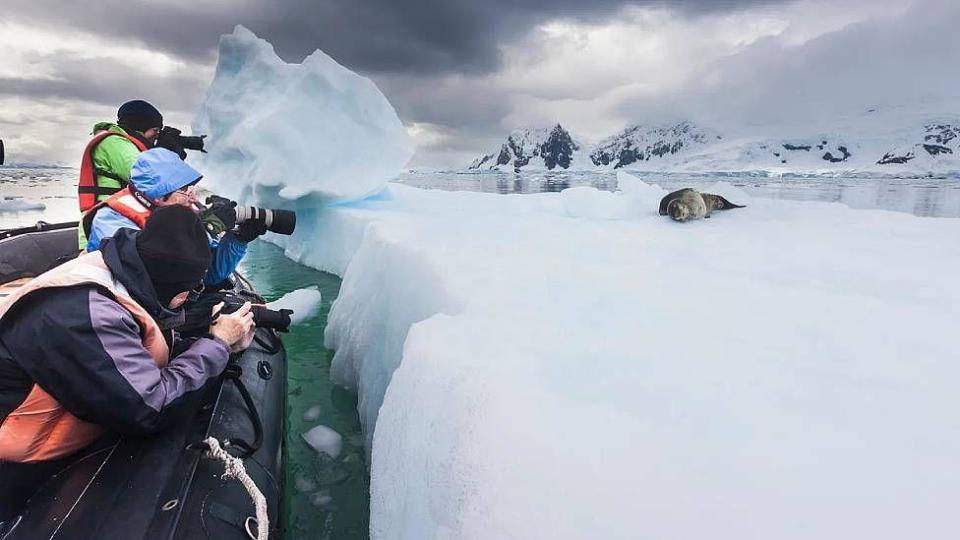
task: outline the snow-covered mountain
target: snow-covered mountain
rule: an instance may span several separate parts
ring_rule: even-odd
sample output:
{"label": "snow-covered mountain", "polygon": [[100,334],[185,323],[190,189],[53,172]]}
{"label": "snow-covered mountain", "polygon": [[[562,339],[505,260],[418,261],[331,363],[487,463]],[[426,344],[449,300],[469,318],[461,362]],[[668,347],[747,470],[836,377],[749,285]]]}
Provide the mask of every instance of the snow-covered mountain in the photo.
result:
{"label": "snow-covered mountain", "polygon": [[640,125],[630,126],[622,132],[603,140],[592,149],[589,155],[592,163],[596,166],[611,166],[615,168],[625,167],[634,163],[673,157],[721,139],[721,135],[711,130],[700,127],[691,122],[687,121],[675,125],[652,127]]}
{"label": "snow-covered mountain", "polygon": [[887,152],[879,159],[878,164],[905,164],[915,160],[922,162],[929,162],[933,160],[955,158],[960,157],[960,125],[955,125],[948,123],[932,123],[924,126],[922,133],[918,134],[917,139],[923,138],[912,144],[902,145]]}
{"label": "snow-covered mountain", "polygon": [[581,145],[558,123],[551,128],[531,129],[519,129],[512,132],[498,151],[484,155],[476,159],[468,168],[472,169],[493,169],[518,170],[525,167],[552,170],[557,168],[568,169],[581,154]]}
{"label": "snow-covered mountain", "polygon": [[662,126],[634,125],[589,147],[558,125],[551,129],[514,131],[498,152],[481,156],[470,165],[471,169],[517,170],[532,168],[543,169],[615,169],[704,172],[709,171],[753,171],[821,173],[840,172],[870,172],[909,175],[960,171],[960,118],[939,117],[935,120],[904,121],[901,117],[891,121],[867,115],[837,122],[837,128],[805,134],[787,132],[780,136],[737,134],[731,135],[687,121]]}

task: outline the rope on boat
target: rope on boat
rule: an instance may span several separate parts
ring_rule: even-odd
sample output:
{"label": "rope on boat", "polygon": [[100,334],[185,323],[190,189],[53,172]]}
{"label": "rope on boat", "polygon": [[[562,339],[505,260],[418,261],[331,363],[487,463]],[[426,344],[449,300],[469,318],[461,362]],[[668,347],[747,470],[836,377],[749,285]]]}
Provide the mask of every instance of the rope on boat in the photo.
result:
{"label": "rope on boat", "polygon": [[[269,520],[266,499],[247,472],[241,459],[233,456],[222,448],[218,440],[213,437],[209,437],[202,442],[208,446],[206,457],[222,461],[225,471],[221,478],[235,478],[241,483],[250,496],[255,506],[256,518],[248,518],[245,524],[246,533],[253,540],[267,540],[269,532]],[[257,531],[255,536],[251,530],[250,525],[251,519],[255,522]]]}

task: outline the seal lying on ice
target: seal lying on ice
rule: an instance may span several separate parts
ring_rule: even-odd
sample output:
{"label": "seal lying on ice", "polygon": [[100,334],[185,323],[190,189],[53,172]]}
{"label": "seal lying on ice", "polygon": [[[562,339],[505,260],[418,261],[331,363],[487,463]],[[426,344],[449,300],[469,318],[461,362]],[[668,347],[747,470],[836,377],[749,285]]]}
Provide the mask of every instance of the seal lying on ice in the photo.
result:
{"label": "seal lying on ice", "polygon": [[702,218],[708,218],[713,210],[726,210],[734,208],[743,208],[744,206],[733,204],[721,196],[707,193],[701,193],[691,188],[686,188],[667,194],[660,202],[659,215],[669,215],[673,220],[681,222]]}

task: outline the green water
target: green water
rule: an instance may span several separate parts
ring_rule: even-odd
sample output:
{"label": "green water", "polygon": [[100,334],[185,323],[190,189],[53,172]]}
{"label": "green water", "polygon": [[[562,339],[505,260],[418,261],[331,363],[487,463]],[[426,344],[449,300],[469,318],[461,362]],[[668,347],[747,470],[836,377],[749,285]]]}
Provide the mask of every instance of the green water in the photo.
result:
{"label": "green water", "polygon": [[[284,538],[288,540],[345,539],[368,538],[369,502],[369,478],[356,404],[356,395],[331,383],[329,373],[333,352],[323,347],[323,333],[332,301],[336,299],[340,285],[340,278],[298,264],[284,257],[281,249],[265,242],[253,242],[240,269],[252,282],[260,294],[268,300],[273,300],[290,291],[314,285],[319,287],[323,298],[322,309],[318,315],[293,328],[284,338],[288,359],[288,393],[286,446],[285,451]],[[343,449],[336,460],[315,452],[301,439],[300,434],[319,424],[333,428],[343,436]],[[314,406],[320,406],[320,417],[312,421],[303,420],[304,412]]]}

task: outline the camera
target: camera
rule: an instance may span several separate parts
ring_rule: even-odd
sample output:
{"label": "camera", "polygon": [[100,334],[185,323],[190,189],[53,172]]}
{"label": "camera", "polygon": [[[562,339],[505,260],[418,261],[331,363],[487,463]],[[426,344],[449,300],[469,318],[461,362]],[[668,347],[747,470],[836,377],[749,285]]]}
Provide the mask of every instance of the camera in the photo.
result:
{"label": "camera", "polygon": [[[175,328],[179,335],[186,338],[194,338],[206,335],[215,318],[212,314],[213,307],[219,303],[223,303],[219,313],[228,314],[236,311],[251,299],[228,291],[203,292],[196,300],[185,303],[183,307],[184,314],[183,322]],[[294,312],[288,309],[272,310],[262,305],[252,305],[251,309],[255,326],[259,328],[266,328],[275,330],[279,332],[287,332],[291,323],[291,316]]]}
{"label": "camera", "polygon": [[156,146],[168,149],[180,155],[181,159],[185,159],[186,155],[185,150],[191,150],[205,152],[204,147],[204,140],[207,135],[191,136],[184,136],[180,130],[169,126],[164,126],[158,134],[157,139]]}
{"label": "camera", "polygon": [[[259,328],[264,328],[273,329],[280,332],[287,332],[291,323],[291,317],[293,310],[288,309],[272,310],[262,305],[253,305],[251,309],[255,326]],[[222,298],[223,306],[220,311],[221,314],[229,314],[235,312],[248,300],[231,293],[222,293]]]}
{"label": "camera", "polygon": [[[268,230],[279,234],[292,235],[296,226],[296,213],[292,211],[279,209],[268,209],[250,206],[237,206],[236,202],[214,195],[206,198],[207,209],[200,211],[205,225],[211,222],[209,216],[215,216],[223,224],[224,230],[231,230],[235,225],[249,221],[258,221]],[[214,234],[220,231],[209,231]]]}

